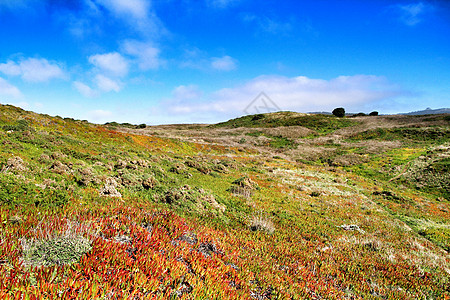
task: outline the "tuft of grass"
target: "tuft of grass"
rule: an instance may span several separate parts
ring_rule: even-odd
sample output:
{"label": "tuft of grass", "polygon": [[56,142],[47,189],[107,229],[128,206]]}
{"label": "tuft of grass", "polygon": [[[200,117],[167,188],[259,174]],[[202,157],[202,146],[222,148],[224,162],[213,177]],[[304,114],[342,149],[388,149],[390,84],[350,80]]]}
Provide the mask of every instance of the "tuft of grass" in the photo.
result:
{"label": "tuft of grass", "polygon": [[261,213],[258,214],[253,216],[251,219],[250,229],[253,231],[263,231],[272,234],[275,232],[275,227],[273,223],[270,219],[270,218],[266,216]]}
{"label": "tuft of grass", "polygon": [[25,265],[40,266],[65,265],[71,264],[77,262],[81,257],[92,249],[91,242],[90,240],[82,236],[54,236],[53,238],[47,239],[30,240],[22,239],[21,242],[23,250],[23,256],[22,258]]}

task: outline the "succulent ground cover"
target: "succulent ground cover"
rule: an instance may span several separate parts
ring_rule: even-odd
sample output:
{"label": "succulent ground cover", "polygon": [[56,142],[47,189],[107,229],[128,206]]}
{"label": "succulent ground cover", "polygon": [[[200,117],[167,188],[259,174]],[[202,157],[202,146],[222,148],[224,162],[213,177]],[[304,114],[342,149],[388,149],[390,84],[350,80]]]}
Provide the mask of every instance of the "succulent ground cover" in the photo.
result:
{"label": "succulent ground cover", "polygon": [[[450,206],[448,190],[449,125],[445,116],[336,118],[286,113],[248,117],[216,126],[188,125],[137,128],[128,124],[95,125],[84,121],[41,115],[2,105],[0,111],[0,299],[376,299],[450,299]],[[259,127],[262,119],[272,128]],[[278,126],[295,129],[277,131]]]}

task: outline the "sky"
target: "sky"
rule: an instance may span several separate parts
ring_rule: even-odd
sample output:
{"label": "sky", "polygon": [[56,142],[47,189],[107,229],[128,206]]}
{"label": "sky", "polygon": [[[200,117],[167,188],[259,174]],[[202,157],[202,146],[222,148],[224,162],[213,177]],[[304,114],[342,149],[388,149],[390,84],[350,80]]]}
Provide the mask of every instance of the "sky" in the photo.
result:
{"label": "sky", "polygon": [[450,107],[450,1],[354,0],[267,0],[263,1],[245,0],[0,0],[0,103],[20,106],[26,110],[101,123],[114,121],[150,125],[176,123],[214,123],[245,115],[279,110],[300,112],[331,111],[337,107],[344,107],[347,112],[370,112],[376,110],[383,114],[406,112],[432,108]]}

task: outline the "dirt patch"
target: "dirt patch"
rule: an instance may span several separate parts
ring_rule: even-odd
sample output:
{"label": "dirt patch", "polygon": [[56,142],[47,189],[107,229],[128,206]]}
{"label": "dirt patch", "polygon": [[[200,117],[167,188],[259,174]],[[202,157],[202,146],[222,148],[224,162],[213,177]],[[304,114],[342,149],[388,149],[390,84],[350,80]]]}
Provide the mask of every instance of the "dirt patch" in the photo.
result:
{"label": "dirt patch", "polygon": [[146,188],[146,190],[155,188],[158,184],[158,181],[153,177],[149,177],[147,178],[142,180],[142,185],[145,190]]}
{"label": "dirt patch", "polygon": [[50,170],[51,170],[56,173],[62,175],[67,174],[70,172],[70,168],[68,166],[58,160],[54,162],[50,168]]}
{"label": "dirt patch", "polygon": [[201,194],[200,199],[200,201],[206,202],[210,204],[211,206],[219,211],[224,212],[226,209],[225,205],[219,204],[216,200],[214,196],[210,194],[207,194],[205,190],[201,189],[199,189],[199,193]]}
{"label": "dirt patch", "polygon": [[268,135],[275,136],[280,136],[286,138],[294,139],[298,138],[302,138],[312,134],[313,134],[317,133],[315,131],[302,126],[289,126],[285,127],[265,128],[261,129],[262,132]]}

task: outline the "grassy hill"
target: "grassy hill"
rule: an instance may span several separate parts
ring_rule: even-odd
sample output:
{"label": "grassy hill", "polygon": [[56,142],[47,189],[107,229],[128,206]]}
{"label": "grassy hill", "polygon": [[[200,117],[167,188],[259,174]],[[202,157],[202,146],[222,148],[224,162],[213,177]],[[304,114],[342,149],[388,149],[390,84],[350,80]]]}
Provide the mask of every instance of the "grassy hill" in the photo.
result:
{"label": "grassy hill", "polygon": [[212,126],[189,125],[136,128],[130,125],[110,124],[104,126],[28,112],[12,106],[0,105],[0,299],[51,299],[59,297],[63,299],[319,299],[448,299],[450,295],[450,237],[449,166],[450,148],[448,115],[424,116],[392,116],[345,118],[287,113],[248,116]]}
{"label": "grassy hill", "polygon": [[298,126],[302,126],[320,133],[328,133],[340,128],[356,125],[359,122],[346,118],[337,118],[331,115],[315,114],[307,114],[291,112],[276,112],[274,113],[249,115],[234,119],[225,122],[212,125],[212,127],[229,127],[233,128],[240,127],[275,127]]}

